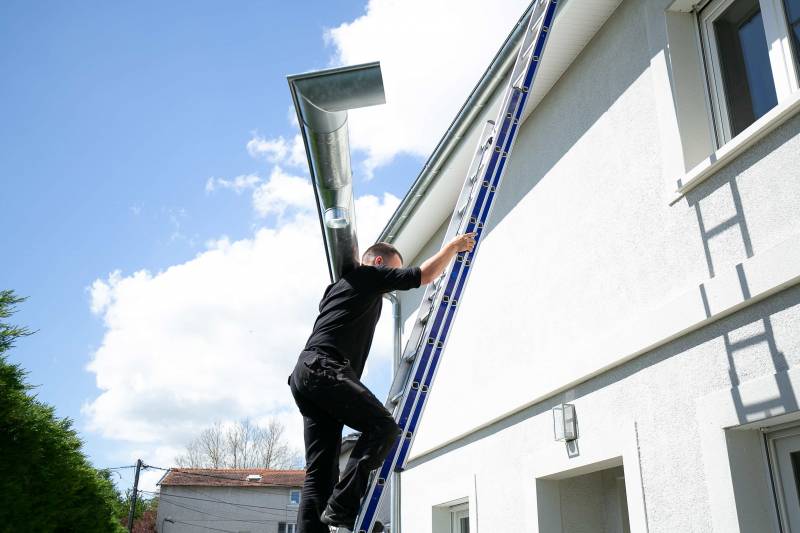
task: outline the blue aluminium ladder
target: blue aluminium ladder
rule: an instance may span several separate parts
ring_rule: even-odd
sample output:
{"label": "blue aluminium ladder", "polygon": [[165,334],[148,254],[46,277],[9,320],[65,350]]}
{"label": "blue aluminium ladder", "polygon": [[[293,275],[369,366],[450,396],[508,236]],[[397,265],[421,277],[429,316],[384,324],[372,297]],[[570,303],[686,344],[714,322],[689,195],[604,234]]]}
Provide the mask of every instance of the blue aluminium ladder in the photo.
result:
{"label": "blue aluminium ladder", "polygon": [[541,60],[556,10],[557,0],[536,0],[527,26],[497,118],[494,122],[488,121],[484,128],[444,239],[446,243],[458,234],[476,232],[476,244],[472,252],[461,252],[438,280],[427,287],[414,328],[407,343],[391,388],[387,406],[403,431],[383,464],[372,477],[355,524],[355,533],[371,532],[382,499],[393,471],[402,471],[424,408],[461,299],[500,183],[514,144],[527,100]]}

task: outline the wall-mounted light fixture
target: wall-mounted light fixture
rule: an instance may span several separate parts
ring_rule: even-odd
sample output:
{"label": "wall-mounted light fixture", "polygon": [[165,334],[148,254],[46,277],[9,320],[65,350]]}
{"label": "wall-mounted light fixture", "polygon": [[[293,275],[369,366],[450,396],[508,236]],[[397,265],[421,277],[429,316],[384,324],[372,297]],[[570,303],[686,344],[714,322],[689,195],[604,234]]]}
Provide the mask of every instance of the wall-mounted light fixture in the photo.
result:
{"label": "wall-mounted light fixture", "polygon": [[575,413],[575,408],[573,404],[561,404],[553,407],[554,431],[554,436],[556,441],[564,441],[569,442],[577,439],[577,425]]}

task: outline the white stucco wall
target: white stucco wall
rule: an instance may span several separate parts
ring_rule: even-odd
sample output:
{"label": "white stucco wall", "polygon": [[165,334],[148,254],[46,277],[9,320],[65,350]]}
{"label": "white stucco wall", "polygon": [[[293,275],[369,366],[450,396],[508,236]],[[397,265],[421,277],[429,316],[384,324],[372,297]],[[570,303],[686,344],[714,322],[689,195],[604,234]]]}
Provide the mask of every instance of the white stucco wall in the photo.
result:
{"label": "white stucco wall", "polygon": [[[524,124],[448,344],[403,479],[403,529],[417,533],[430,532],[432,506],[468,497],[474,531],[555,531],[536,503],[554,499],[552,480],[618,463],[624,466],[632,531],[759,531],[738,517],[729,501],[756,498],[715,457],[729,457],[724,428],[798,409],[793,390],[781,377],[800,362],[800,198],[800,117],[791,118],[674,204],[668,183],[676,183],[685,167],[667,66],[666,1],[625,0]],[[577,452],[553,441],[551,407],[563,400],[576,404],[581,433]],[[721,394],[730,401],[725,416],[707,417],[702,399]],[[767,380],[758,394],[748,399],[738,390],[757,380]],[[415,262],[435,251],[442,239],[433,234]],[[408,314],[419,292],[404,295],[404,312]]]}

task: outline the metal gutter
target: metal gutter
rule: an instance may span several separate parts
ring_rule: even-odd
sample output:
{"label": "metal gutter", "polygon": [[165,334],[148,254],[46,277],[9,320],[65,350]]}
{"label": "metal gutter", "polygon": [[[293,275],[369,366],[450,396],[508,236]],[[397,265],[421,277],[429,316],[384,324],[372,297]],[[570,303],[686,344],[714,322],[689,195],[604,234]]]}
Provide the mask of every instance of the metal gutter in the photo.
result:
{"label": "metal gutter", "polygon": [[392,242],[413,213],[442,168],[447,162],[453,151],[489,101],[498,86],[507,80],[504,74],[511,68],[516,57],[516,51],[523,39],[528,20],[533,10],[532,2],[523,14],[478,82],[426,162],[416,180],[379,236],[378,241]]}
{"label": "metal gutter", "polygon": [[359,254],[352,188],[352,175],[346,110],[385,103],[384,87],[379,62],[358,65],[329,69],[291,76],[287,77],[299,123],[309,166],[326,253],[329,272],[332,281],[338,280],[341,275],[359,264]]}

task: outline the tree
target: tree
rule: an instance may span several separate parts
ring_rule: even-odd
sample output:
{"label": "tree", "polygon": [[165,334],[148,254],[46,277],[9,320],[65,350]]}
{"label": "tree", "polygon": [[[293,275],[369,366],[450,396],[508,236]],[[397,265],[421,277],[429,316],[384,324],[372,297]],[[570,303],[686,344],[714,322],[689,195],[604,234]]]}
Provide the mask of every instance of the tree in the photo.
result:
{"label": "tree", "polygon": [[276,420],[272,419],[267,426],[259,434],[259,440],[257,448],[258,458],[259,464],[270,465],[276,465],[268,468],[288,468],[292,466],[299,466],[299,455],[297,451],[292,451],[288,444],[283,437],[285,427]]}
{"label": "tree", "polygon": [[[148,498],[144,498],[142,494],[139,494],[134,512],[133,533],[156,533],[156,520],[159,501],[158,497]],[[132,490],[127,490],[124,498],[120,495],[119,502],[119,507],[120,511],[117,516],[120,524],[127,528],[129,510],[130,510]]]}
{"label": "tree", "polygon": [[186,453],[175,458],[177,466],[187,468],[254,468],[285,469],[299,466],[300,460],[298,452],[291,449],[284,437],[284,425],[273,419],[265,426],[253,425],[248,418],[226,426],[216,421],[212,426],[205,429],[192,441],[186,447]]}
{"label": "tree", "polygon": [[34,387],[26,382],[26,371],[18,364],[9,363],[6,356],[17,340],[34,333],[27,329],[9,324],[5,320],[16,312],[16,306],[25,300],[8,289],[0,292],[0,473],[0,532],[44,532],[78,531],[85,532],[124,532],[115,516],[118,495],[107,471],[99,471],[91,466],[82,451],[82,443],[69,418],[57,418],[53,407],[38,400],[31,392]]}

